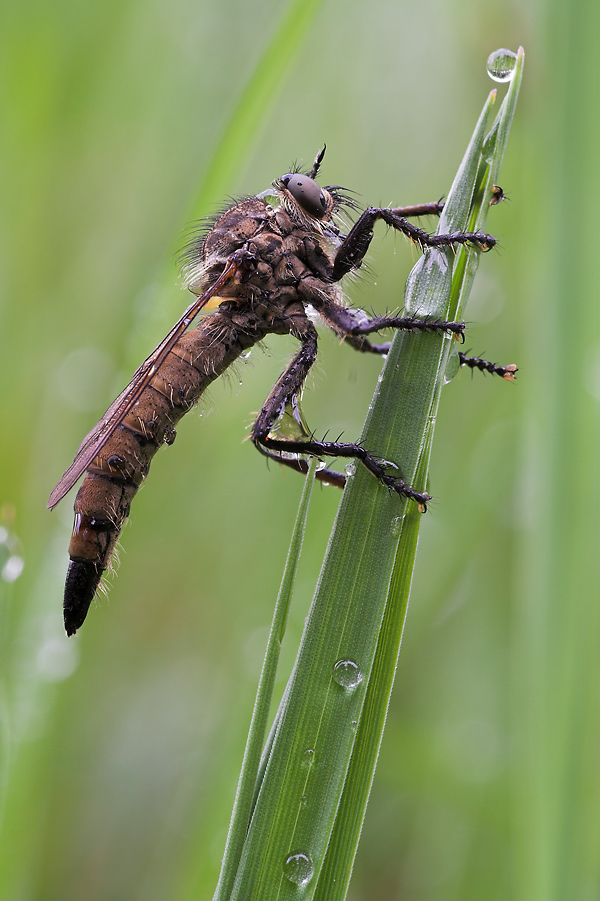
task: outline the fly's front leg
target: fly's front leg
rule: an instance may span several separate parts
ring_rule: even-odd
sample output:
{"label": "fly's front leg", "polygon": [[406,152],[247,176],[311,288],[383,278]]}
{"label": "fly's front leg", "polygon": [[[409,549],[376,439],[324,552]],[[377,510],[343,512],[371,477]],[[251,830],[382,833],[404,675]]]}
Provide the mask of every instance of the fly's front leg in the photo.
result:
{"label": "fly's front leg", "polygon": [[[332,272],[332,279],[337,282],[346,274],[361,265],[373,237],[373,227],[380,218],[388,225],[403,233],[422,247],[429,246],[451,247],[457,244],[471,244],[484,251],[491,249],[496,243],[496,239],[488,234],[469,232],[440,235],[432,235],[409,222],[405,215],[399,215],[404,208],[391,209],[370,207],[360,216],[348,235],[337,249]],[[420,215],[413,210],[424,209],[417,207],[408,208],[411,215]]]}
{"label": "fly's front leg", "polygon": [[[389,464],[377,458],[360,445],[351,443],[319,441],[310,436],[300,439],[282,439],[272,435],[272,429],[286,407],[300,391],[317,353],[317,332],[310,322],[306,322],[301,335],[295,334],[303,342],[300,349],[278,380],[262,408],[253,426],[251,436],[255,445],[263,454],[297,470],[305,471],[305,466],[292,455],[307,454],[317,457],[338,457],[358,460],[384,485],[402,497],[414,499],[424,511],[431,496],[414,490],[401,479],[388,475]],[[326,469],[317,471],[317,479],[341,486],[345,483],[345,477],[339,473]]]}

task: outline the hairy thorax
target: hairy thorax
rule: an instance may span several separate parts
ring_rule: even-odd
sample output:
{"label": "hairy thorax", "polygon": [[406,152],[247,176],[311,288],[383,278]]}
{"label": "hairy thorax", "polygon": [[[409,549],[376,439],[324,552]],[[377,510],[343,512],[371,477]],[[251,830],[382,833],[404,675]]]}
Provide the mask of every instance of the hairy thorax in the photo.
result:
{"label": "hairy thorax", "polygon": [[333,264],[332,259],[336,243],[335,235],[292,215],[282,207],[275,209],[262,198],[252,197],[241,201],[218,217],[203,241],[190,249],[185,275],[186,286],[194,293],[201,294],[214,282],[233,253],[242,247],[247,248],[254,260],[247,270],[221,290],[217,303],[224,299],[235,299],[239,305],[247,303],[270,319],[277,319],[293,303],[310,304],[318,307],[323,299],[341,304],[343,296],[339,285],[331,280]]}

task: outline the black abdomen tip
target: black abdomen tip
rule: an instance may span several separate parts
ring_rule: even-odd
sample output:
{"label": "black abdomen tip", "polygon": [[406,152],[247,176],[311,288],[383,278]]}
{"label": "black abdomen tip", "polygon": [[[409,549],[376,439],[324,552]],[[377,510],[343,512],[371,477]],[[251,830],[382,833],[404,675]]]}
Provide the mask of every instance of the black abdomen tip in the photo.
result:
{"label": "black abdomen tip", "polygon": [[75,634],[83,623],[101,578],[103,570],[99,570],[95,564],[88,561],[70,560],[66,578],[63,607],[65,631],[69,637]]}

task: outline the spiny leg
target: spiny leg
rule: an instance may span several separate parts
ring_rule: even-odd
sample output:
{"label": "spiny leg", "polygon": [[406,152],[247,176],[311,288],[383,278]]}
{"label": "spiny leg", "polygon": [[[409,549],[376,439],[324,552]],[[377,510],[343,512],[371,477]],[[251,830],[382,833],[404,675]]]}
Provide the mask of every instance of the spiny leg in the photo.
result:
{"label": "spiny leg", "polygon": [[[508,381],[514,381],[518,370],[516,364],[503,365],[480,358],[468,356],[458,351],[459,366],[469,368],[473,371],[485,372],[497,375]],[[391,341],[380,344],[373,344],[365,338],[357,337],[351,335],[345,337],[345,342],[354,349],[363,352],[377,354],[383,356],[387,355],[391,346]],[[436,325],[442,326],[445,324],[437,321]]]}
{"label": "spiny leg", "polygon": [[[468,356],[458,351],[459,366],[469,368],[473,371],[485,372],[497,375],[508,381],[514,381],[518,370],[516,364],[503,365],[480,358]],[[354,349],[363,352],[377,354],[383,356],[387,355],[391,346],[391,340],[380,344],[373,344],[365,338],[350,334],[345,336],[345,342]],[[457,325],[461,323],[444,323],[440,321],[430,322],[422,326],[418,325],[412,327],[421,330],[443,330],[444,326],[452,326]],[[463,333],[456,330],[455,335],[464,339]],[[455,330],[448,327],[449,333]],[[412,330],[408,325],[408,330]]]}
{"label": "spiny leg", "polygon": [[[406,484],[403,480],[387,474],[388,463],[377,458],[359,444],[338,442],[318,441],[312,436],[300,439],[279,439],[270,433],[285,408],[300,391],[317,354],[317,333],[313,325],[307,320],[301,333],[295,331],[295,335],[301,342],[301,347],[275,384],[252,427],[251,437],[256,447],[264,454],[298,471],[305,470],[297,459],[287,455],[306,454],[320,458],[328,456],[359,460],[380,482],[400,496],[414,499],[424,511],[431,496],[416,491]],[[346,480],[341,474],[322,470],[318,474],[321,480],[342,486]]]}
{"label": "spiny leg", "polygon": [[390,341],[377,345],[371,344],[365,336],[387,328],[406,331],[433,332],[453,335],[458,339],[464,340],[465,323],[448,321],[426,317],[422,318],[410,316],[399,317],[390,315],[369,317],[362,311],[348,309],[329,302],[323,302],[318,307],[319,314],[334,331],[345,339],[347,343],[356,350],[384,355],[389,351]]}
{"label": "spiny leg", "polygon": [[471,369],[472,371],[477,370],[481,372],[486,372],[497,375],[506,380],[513,381],[518,368],[515,364],[509,364],[505,366],[475,357],[469,357],[459,351],[458,355],[460,366],[465,366]]}
{"label": "spiny leg", "polygon": [[[306,475],[309,469],[308,461],[298,456],[282,457],[281,453],[267,448],[260,444],[256,446],[260,453],[267,457],[287,466],[297,472]],[[315,474],[315,478],[325,484],[332,485],[339,488],[344,488],[346,481],[346,476],[343,474],[325,467],[318,469]]]}
{"label": "spiny leg", "polygon": [[[461,352],[457,352],[460,367],[465,366],[473,371],[485,372],[497,375],[508,381],[514,381],[518,370],[517,364],[508,364],[505,366],[480,358],[467,356]],[[358,338],[350,337],[346,339],[346,343],[353,348],[361,352],[373,353],[384,356],[387,354],[391,346],[391,341],[376,345],[363,338]]]}
{"label": "spiny leg", "polygon": [[[363,312],[340,307],[332,303],[321,305],[319,312],[322,317],[338,334],[342,335],[347,343],[357,351],[386,355],[391,345],[390,341],[379,344],[372,344],[365,336],[385,328],[392,328],[411,331],[443,332],[464,340],[465,323],[453,322],[428,318],[384,316],[368,317]],[[460,366],[465,366],[471,369],[498,375],[506,380],[513,380],[518,369],[514,363],[505,366],[459,352],[458,357]]]}
{"label": "spiny leg", "polygon": [[429,246],[451,247],[460,244],[471,244],[483,251],[491,249],[497,242],[493,236],[483,233],[466,232],[441,235],[432,235],[409,222],[405,216],[398,215],[402,208],[395,209],[371,207],[364,211],[337,250],[332,271],[332,280],[337,281],[350,271],[360,266],[373,237],[373,227],[380,218],[388,225],[403,233],[422,247]]}

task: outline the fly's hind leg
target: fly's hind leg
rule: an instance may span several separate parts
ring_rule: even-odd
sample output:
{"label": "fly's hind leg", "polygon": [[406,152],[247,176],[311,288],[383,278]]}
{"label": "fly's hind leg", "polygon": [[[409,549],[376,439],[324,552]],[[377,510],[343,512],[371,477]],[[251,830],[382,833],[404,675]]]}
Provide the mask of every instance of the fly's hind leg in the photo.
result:
{"label": "fly's hind leg", "polygon": [[[296,456],[290,456],[286,457],[282,456],[281,452],[269,449],[261,444],[256,444],[257,449],[265,456],[287,466],[297,472],[306,475],[309,469],[309,465],[304,458]],[[346,480],[346,476],[339,472],[325,467],[317,470],[315,477],[320,481],[326,484],[341,488],[345,486]]]}
{"label": "fly's hind leg", "polygon": [[513,381],[518,368],[515,364],[509,364],[505,366],[475,357],[471,357],[459,352],[458,356],[460,367],[465,366],[473,371],[485,372],[497,375],[506,380]]}
{"label": "fly's hind leg", "polygon": [[[293,455],[306,454],[319,458],[334,457],[359,460],[382,484],[402,497],[415,500],[424,511],[431,496],[415,491],[402,480],[388,474],[389,464],[373,455],[359,444],[316,440],[311,434],[301,438],[283,439],[273,434],[272,429],[287,407],[299,394],[317,353],[317,333],[313,325],[307,319],[300,333],[296,329],[292,332],[301,342],[300,349],[277,381],[264,404],[252,428],[251,437],[257,449],[265,455],[304,473],[307,467],[305,462]],[[345,483],[345,476],[332,470],[322,469],[317,472],[318,479],[342,487]]]}

